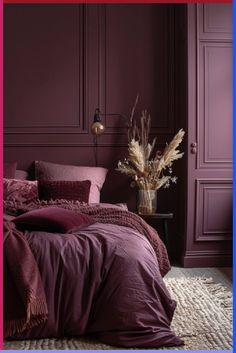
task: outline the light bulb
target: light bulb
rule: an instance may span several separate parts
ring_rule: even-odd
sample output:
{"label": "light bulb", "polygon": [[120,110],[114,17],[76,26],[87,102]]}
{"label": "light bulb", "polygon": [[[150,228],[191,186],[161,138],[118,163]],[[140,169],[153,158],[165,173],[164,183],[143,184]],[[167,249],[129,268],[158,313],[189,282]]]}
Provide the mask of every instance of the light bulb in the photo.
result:
{"label": "light bulb", "polygon": [[105,130],[105,126],[99,121],[95,122],[94,122],[91,127],[91,130],[92,134],[97,135],[101,135],[103,134]]}

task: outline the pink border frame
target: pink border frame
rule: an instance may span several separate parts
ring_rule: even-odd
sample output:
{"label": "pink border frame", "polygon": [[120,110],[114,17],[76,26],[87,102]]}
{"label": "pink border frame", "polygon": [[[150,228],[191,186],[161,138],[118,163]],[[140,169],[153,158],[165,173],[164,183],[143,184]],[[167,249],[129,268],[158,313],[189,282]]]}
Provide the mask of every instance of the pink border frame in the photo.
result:
{"label": "pink border frame", "polygon": [[[3,188],[2,184],[3,174],[3,0],[0,0],[0,65],[0,181],[0,221],[1,230],[0,249],[0,350],[3,350],[3,208],[2,204],[3,198]],[[158,0],[114,0],[104,0],[89,0],[85,1],[81,0],[70,0],[72,1],[58,0],[5,0],[4,2],[5,4],[12,3],[80,3],[84,2],[89,3],[118,3],[116,2],[123,3],[158,3],[162,2],[169,3],[180,3],[178,2],[186,3],[197,2],[192,0],[171,0],[164,1]],[[225,3],[232,3],[232,0],[198,0],[198,2],[205,2],[209,3],[211,2],[218,3],[216,2]]]}
{"label": "pink border frame", "polygon": [[[2,0],[0,0],[0,22],[1,26],[0,31],[0,180],[2,181],[3,175],[3,4]],[[2,182],[0,184],[0,193],[1,197],[0,208],[0,221],[1,231],[0,252],[0,349],[3,350],[3,205],[2,207],[3,191]]]}

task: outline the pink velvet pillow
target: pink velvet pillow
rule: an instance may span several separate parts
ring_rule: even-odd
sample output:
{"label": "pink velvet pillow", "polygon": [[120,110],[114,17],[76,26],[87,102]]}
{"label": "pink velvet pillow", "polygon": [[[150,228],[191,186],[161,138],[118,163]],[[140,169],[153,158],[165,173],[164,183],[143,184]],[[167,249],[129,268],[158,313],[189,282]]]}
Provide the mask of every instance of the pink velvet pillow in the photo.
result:
{"label": "pink velvet pillow", "polygon": [[71,233],[83,229],[96,222],[92,217],[85,214],[77,213],[73,211],[57,207],[49,207],[45,208],[39,209],[27,212],[11,220],[21,229],[35,230],[42,231],[52,232],[67,233]]}
{"label": "pink velvet pillow", "polygon": [[3,174],[4,178],[8,178],[13,179],[15,178],[16,169],[17,165],[17,162],[8,162],[4,163],[4,165]]}
{"label": "pink velvet pillow", "polygon": [[45,181],[43,180],[38,182],[38,188],[39,198],[42,200],[59,199],[72,200],[76,200],[82,202],[88,203],[91,181],[87,180],[83,181]]}
{"label": "pink velvet pillow", "polygon": [[48,162],[40,161],[35,161],[35,172],[37,180],[53,180],[76,181],[80,181],[89,180],[91,181],[91,185],[89,197],[89,203],[100,203],[100,191],[104,183],[108,170],[104,168],[98,167],[75,166],[67,165],[62,165]]}
{"label": "pink velvet pillow", "polygon": [[4,178],[3,181],[3,197],[5,201],[15,201],[27,203],[35,200],[38,199],[38,182],[36,181],[19,180],[15,179],[10,179]]}

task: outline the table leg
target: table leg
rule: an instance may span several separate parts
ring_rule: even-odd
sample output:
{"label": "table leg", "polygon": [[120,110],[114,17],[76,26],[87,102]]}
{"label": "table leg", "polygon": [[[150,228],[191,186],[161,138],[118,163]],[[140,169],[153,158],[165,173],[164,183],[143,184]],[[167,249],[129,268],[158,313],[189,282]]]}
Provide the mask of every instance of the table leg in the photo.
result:
{"label": "table leg", "polygon": [[167,219],[162,219],[163,228],[164,242],[167,248],[167,251],[169,246],[168,231],[168,226]]}

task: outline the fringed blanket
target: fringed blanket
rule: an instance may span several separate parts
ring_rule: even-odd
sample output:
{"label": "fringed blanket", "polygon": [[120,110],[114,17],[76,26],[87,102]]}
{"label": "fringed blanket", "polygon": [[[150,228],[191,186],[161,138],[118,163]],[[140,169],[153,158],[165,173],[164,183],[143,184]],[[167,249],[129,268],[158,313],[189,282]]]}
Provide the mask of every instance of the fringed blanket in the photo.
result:
{"label": "fringed blanket", "polygon": [[43,285],[36,261],[27,242],[22,233],[17,230],[12,222],[8,221],[4,221],[4,297],[6,297],[4,308],[4,336],[7,337],[20,333],[37,325],[45,321],[48,313],[46,300]]}

